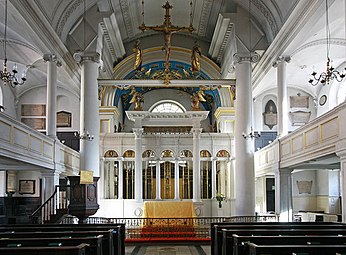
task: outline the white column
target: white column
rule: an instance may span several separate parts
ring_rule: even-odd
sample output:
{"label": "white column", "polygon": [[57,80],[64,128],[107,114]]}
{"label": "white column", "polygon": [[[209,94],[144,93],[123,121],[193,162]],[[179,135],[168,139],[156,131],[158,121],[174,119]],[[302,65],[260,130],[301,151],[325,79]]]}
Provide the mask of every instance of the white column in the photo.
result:
{"label": "white column", "polygon": [[255,185],[253,139],[244,139],[242,135],[244,131],[247,135],[250,131],[252,126],[252,105],[253,101],[252,92],[252,70],[251,63],[258,61],[259,55],[254,53],[250,55],[248,53],[243,55],[239,54],[234,55],[236,66],[236,95],[235,108],[236,112],[235,127],[235,154],[236,158],[235,169],[235,189],[236,193],[235,208],[236,215],[255,215]]}
{"label": "white column", "polygon": [[202,128],[194,128],[192,129],[193,137],[193,202],[197,202],[201,201],[201,191],[200,182],[201,184],[200,177],[200,147],[199,149],[200,141],[200,135],[202,131]]}
{"label": "white column", "polygon": [[42,175],[42,193],[43,191],[42,198],[42,202],[44,202],[53,194],[56,185],[59,185],[59,180],[60,172],[58,171],[54,171],[56,172],[42,172],[41,177]]}
{"label": "white column", "polygon": [[175,161],[175,180],[174,178],[175,184],[175,195],[174,199],[177,200],[181,199],[180,198],[179,191],[179,161],[177,158]]}
{"label": "white column", "polygon": [[337,143],[337,147],[336,152],[337,155],[340,159],[340,184],[341,204],[341,208],[342,218],[342,222],[346,222],[346,149],[345,151],[346,146],[345,142],[341,141]]}
{"label": "white column", "polygon": [[[100,183],[107,183],[107,177],[105,167],[105,158],[101,158],[100,161]],[[101,185],[98,185],[98,193],[100,198],[106,198],[106,187]]]}
{"label": "white column", "polygon": [[278,120],[278,137],[280,137],[284,136],[288,134],[288,98],[286,72],[286,66],[289,61],[290,61],[290,57],[279,56],[275,62],[274,61],[273,67],[277,67],[277,92],[278,98],[277,98]]}
{"label": "white column", "polygon": [[47,61],[47,91],[46,108],[47,106],[46,113],[46,126],[47,124],[46,132],[47,136],[54,138],[56,138],[56,117],[57,113],[56,109],[57,101],[57,67],[61,67],[61,64],[57,59],[56,55],[52,54],[44,54],[43,58],[46,63]]}
{"label": "white column", "polygon": [[217,179],[216,181],[217,176],[216,173],[217,169],[216,165],[217,159],[218,158],[214,157],[212,159],[212,197],[213,199],[216,195],[217,191],[217,185],[216,187]]}
{"label": "white column", "polygon": [[291,169],[278,169],[275,173],[275,209],[277,213],[279,213],[280,217],[280,221],[285,222],[290,222],[293,220],[293,216],[292,191],[292,179],[291,175],[292,171]]}
{"label": "white column", "polygon": [[133,131],[135,135],[135,200],[140,201],[142,200],[142,138],[143,128],[133,128]]}
{"label": "white column", "polygon": [[80,170],[92,170],[94,176],[99,176],[99,134],[100,128],[98,100],[98,81],[97,83],[99,61],[100,57],[98,53],[94,52],[89,53],[87,52],[78,52],[74,54],[74,58],[81,67],[81,93],[80,116],[80,133],[89,132],[90,135],[94,136],[94,140],[82,139],[80,141]]}
{"label": "white column", "polygon": [[109,185],[109,197],[110,199],[114,199],[114,163],[116,163],[112,160],[111,162],[110,160],[110,164],[109,179],[108,181]]}
{"label": "white column", "polygon": [[118,199],[123,199],[123,157],[120,161],[119,159],[118,175]]}
{"label": "white column", "polygon": [[160,158],[157,158],[156,165],[156,199],[161,199],[161,183],[160,166]]}

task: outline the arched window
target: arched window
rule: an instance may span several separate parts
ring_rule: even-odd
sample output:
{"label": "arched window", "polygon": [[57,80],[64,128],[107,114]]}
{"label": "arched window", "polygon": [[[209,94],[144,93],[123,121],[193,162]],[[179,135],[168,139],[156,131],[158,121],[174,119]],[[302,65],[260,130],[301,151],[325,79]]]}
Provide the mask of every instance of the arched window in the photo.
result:
{"label": "arched window", "polygon": [[118,153],[116,151],[112,150],[108,150],[104,155],[104,157],[118,157]]}
{"label": "arched window", "polygon": [[174,157],[174,155],[173,151],[169,150],[165,150],[161,153],[161,157],[164,158],[170,158]]}
{"label": "arched window", "polygon": [[156,167],[155,152],[152,150],[147,150],[142,153],[142,189],[143,199],[154,199],[156,194]]}
{"label": "arched window", "polygon": [[185,110],[183,106],[178,103],[174,101],[161,101],[152,106],[152,108],[148,111],[161,113],[168,113],[166,112],[173,113],[181,113],[185,112]]}
{"label": "arched window", "polygon": [[216,164],[216,193],[223,194],[227,194],[227,188],[229,189],[230,188],[228,182],[229,184],[230,177],[229,175],[230,173],[228,169],[230,154],[228,151],[224,150],[220,150],[216,155],[217,159]]}
{"label": "arched window", "polygon": [[123,164],[123,191],[124,199],[132,199],[134,198],[135,186],[135,152],[132,150],[127,150],[129,151],[125,151],[123,155],[124,159]]}
{"label": "arched window", "polygon": [[104,181],[106,185],[104,185],[104,197],[107,198],[111,199],[118,198],[119,196],[119,191],[118,189],[119,185],[118,181],[119,171],[119,162],[120,161],[113,159],[118,157],[118,153],[116,151],[112,150],[108,150],[104,155],[105,159],[104,164],[104,176],[103,174]]}
{"label": "arched window", "polygon": [[216,156],[217,157],[225,157],[229,158],[230,156],[229,152],[225,150],[222,150],[218,151],[218,152]]}
{"label": "arched window", "polygon": [[210,152],[206,150],[201,150],[203,151],[200,151],[200,174],[201,180],[200,178],[201,192],[201,198],[204,199],[210,199],[212,195],[212,184],[211,180],[212,174],[212,167],[211,154]]}
{"label": "arched window", "polygon": [[193,197],[193,164],[192,160],[193,156],[192,152],[188,150],[184,150],[179,153],[181,160],[178,161],[179,167],[179,184],[180,182],[179,189],[179,194],[181,199],[192,199]]}

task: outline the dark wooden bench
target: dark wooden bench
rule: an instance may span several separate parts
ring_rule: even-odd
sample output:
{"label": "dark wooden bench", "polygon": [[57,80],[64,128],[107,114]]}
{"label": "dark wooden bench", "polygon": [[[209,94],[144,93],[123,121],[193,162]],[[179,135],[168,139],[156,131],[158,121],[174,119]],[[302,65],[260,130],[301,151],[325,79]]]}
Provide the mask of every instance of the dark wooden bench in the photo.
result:
{"label": "dark wooden bench", "polygon": [[75,246],[62,246],[50,247],[46,246],[40,247],[0,247],[0,254],[3,255],[85,255],[85,253],[87,245],[83,243]]}
{"label": "dark wooden bench", "polygon": [[[342,245],[346,244],[346,236],[241,236],[233,234],[232,238],[227,239],[229,240],[224,240],[224,242],[222,254],[245,255],[249,255],[249,243],[254,243],[258,245],[262,245],[275,244],[277,245],[282,244],[295,244],[304,245],[308,244],[312,245],[316,244],[323,245]],[[234,248],[232,249],[228,248],[231,246]],[[233,247],[231,244],[233,240]]]}
{"label": "dark wooden bench", "polygon": [[346,252],[346,245],[259,245],[251,243],[249,245],[250,252],[249,255],[286,255],[298,254],[302,253],[312,255],[312,254],[335,255],[336,253],[343,254]]}
{"label": "dark wooden bench", "polygon": [[110,230],[96,231],[71,231],[57,232],[59,231],[53,232],[39,232],[41,231],[35,232],[17,232],[13,231],[5,232],[0,232],[0,239],[4,239],[14,238],[21,239],[30,237],[31,238],[41,239],[42,238],[75,238],[95,236],[102,235],[102,251],[103,255],[114,255],[113,243],[114,239],[113,238],[113,231],[111,228]]}
{"label": "dark wooden bench", "polygon": [[340,229],[345,228],[346,230],[346,224],[340,223],[333,223],[301,222],[252,222],[240,223],[238,222],[226,222],[222,223],[211,223],[211,255],[220,255],[222,246],[223,238],[223,229],[255,229],[253,228],[262,229],[268,229],[266,228],[275,229],[289,229],[293,228],[298,229],[325,229],[336,228]]}
{"label": "dark wooden bench", "polygon": [[233,242],[234,244],[233,235],[234,234],[241,236],[277,236],[281,235],[288,236],[294,236],[305,235],[307,236],[311,235],[316,236],[331,236],[346,235],[346,228],[344,229],[223,229],[223,240],[227,240],[227,246],[226,243],[223,243],[222,247],[219,247],[219,254],[223,254],[223,250],[227,248],[227,254],[233,254]]}
{"label": "dark wooden bench", "polygon": [[86,255],[102,255],[102,241],[103,235],[97,235],[99,236],[87,237],[51,237],[49,238],[45,237],[35,238],[31,237],[27,238],[12,238],[0,239],[0,247],[30,247],[53,246],[75,246],[83,243],[87,244],[86,249]]}
{"label": "dark wooden bench", "polygon": [[125,224],[53,224],[31,225],[23,224],[21,225],[4,225],[0,226],[0,233],[4,231],[8,231],[10,230],[18,232],[30,232],[34,230],[44,232],[49,231],[53,232],[54,231],[58,231],[62,232],[69,231],[88,231],[90,232],[95,231],[106,230],[113,229],[112,241],[113,245],[112,250],[112,254],[116,255],[120,255],[125,254]]}

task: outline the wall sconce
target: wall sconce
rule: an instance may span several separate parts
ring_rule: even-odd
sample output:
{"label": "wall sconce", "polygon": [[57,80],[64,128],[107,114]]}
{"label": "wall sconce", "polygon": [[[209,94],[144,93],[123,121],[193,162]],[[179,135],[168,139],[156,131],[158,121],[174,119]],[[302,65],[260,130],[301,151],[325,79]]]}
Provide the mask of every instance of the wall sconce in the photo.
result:
{"label": "wall sconce", "polygon": [[248,139],[259,138],[261,136],[261,132],[260,131],[256,134],[255,134],[253,129],[251,126],[249,134],[247,134],[244,132],[243,131],[242,135],[244,139]]}
{"label": "wall sconce", "polygon": [[76,132],[75,131],[74,136],[82,140],[92,141],[94,139],[94,135],[90,135],[90,133],[84,129],[82,133],[78,132]]}

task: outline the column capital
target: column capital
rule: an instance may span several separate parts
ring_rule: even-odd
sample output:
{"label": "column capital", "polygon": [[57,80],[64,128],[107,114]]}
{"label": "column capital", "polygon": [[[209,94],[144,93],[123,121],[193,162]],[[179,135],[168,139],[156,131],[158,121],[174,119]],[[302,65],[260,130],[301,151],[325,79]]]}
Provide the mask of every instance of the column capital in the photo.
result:
{"label": "column capital", "polygon": [[191,130],[193,134],[194,139],[195,138],[199,138],[199,137],[202,132],[202,128],[192,128],[192,130]]}
{"label": "column capital", "polygon": [[80,64],[81,64],[85,61],[92,61],[98,63],[100,63],[100,54],[96,52],[91,52],[77,51],[77,52],[73,54],[73,57],[76,62]]}
{"label": "column capital", "polygon": [[234,63],[236,64],[249,63],[255,63],[259,61],[260,57],[260,55],[254,52],[250,53],[236,53],[233,55],[234,59]]}
{"label": "column capital", "polygon": [[276,60],[275,60],[272,65],[275,69],[277,67],[279,63],[285,62],[289,63],[291,59],[291,57],[289,56],[278,56]]}
{"label": "column capital", "polygon": [[60,62],[55,54],[44,54],[43,56],[43,60],[46,62],[55,62],[58,67],[60,67],[62,65],[61,62]]}
{"label": "column capital", "polygon": [[280,168],[276,169],[278,171],[274,172],[280,175],[291,175],[293,171],[293,169],[289,168]]}
{"label": "column capital", "polygon": [[136,140],[138,138],[142,138],[142,136],[144,129],[142,128],[133,128],[133,132],[135,135]]}

